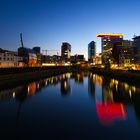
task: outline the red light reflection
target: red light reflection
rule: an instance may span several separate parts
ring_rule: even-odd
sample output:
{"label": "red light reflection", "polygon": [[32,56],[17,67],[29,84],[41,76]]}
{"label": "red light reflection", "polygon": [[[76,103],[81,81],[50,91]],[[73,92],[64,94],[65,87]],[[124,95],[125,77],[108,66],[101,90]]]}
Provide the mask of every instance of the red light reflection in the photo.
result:
{"label": "red light reflection", "polygon": [[126,115],[124,107],[124,105],[120,103],[114,103],[110,102],[106,103],[102,103],[97,101],[96,104],[97,113],[99,118],[100,123],[104,125],[112,125],[114,121],[118,119],[123,120],[125,119]]}

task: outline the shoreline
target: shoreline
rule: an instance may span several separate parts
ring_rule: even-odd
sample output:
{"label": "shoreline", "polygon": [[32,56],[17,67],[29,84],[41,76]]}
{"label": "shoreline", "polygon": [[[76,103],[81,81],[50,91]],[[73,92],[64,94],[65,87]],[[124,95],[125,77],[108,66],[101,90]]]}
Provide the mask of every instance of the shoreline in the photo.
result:
{"label": "shoreline", "polygon": [[[10,69],[0,69],[0,86],[6,87],[13,86],[19,84],[23,84],[27,82],[30,82],[42,79],[43,78],[48,78],[52,76],[56,76],[60,74],[64,74],[65,73],[70,72],[72,71],[70,67],[64,67],[66,68],[62,67],[46,67],[41,68],[15,68],[14,70],[14,67],[10,73]],[[2,74],[2,71],[4,71],[4,74]]]}
{"label": "shoreline", "polygon": [[[52,76],[56,76],[60,74],[63,74],[69,72],[77,72],[81,71],[86,72],[92,72],[93,74],[97,74],[105,77],[106,78],[113,78],[121,81],[124,82],[135,85],[139,85],[140,83],[140,71],[135,71],[129,70],[131,71],[121,70],[107,70],[102,68],[98,68],[92,67],[94,68],[87,69],[87,67],[83,68],[75,66],[62,66],[58,67],[40,67],[22,68],[4,68],[0,69],[0,84],[1,88],[3,85],[4,87],[13,86],[19,84],[23,84],[27,82],[30,82],[38,80],[45,78],[48,78]],[[4,71],[4,75],[3,73]]]}
{"label": "shoreline", "polygon": [[130,70],[108,70],[101,68],[92,68],[92,73],[93,73],[109,78],[113,78],[121,81],[124,82],[131,84],[137,85],[140,84],[140,71]]}

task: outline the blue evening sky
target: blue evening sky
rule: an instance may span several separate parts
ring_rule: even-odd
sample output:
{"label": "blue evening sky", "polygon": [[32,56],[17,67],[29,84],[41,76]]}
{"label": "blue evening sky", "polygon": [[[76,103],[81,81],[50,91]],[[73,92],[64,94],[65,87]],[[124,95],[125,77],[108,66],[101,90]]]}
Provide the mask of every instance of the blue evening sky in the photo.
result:
{"label": "blue evening sky", "polygon": [[[140,0],[0,0],[0,47],[6,49],[12,50],[16,50],[20,45],[19,33],[23,32],[24,46],[31,48],[35,46],[41,46],[42,49],[55,50],[60,50],[61,44],[65,41],[69,42],[72,46],[72,54],[83,54],[87,57],[87,46],[90,41],[94,40],[97,44],[97,52],[100,52],[100,39],[96,37],[96,33],[122,33],[125,35],[124,39],[132,39],[133,34],[140,35],[140,20],[139,16],[140,10]],[[55,54],[57,52],[52,52]]]}

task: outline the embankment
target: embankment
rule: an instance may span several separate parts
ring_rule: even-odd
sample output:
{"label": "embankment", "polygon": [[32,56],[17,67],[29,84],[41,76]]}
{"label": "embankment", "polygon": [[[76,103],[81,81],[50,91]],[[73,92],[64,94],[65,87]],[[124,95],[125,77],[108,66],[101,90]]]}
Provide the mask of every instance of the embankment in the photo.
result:
{"label": "embankment", "polygon": [[107,78],[112,78],[117,79],[121,81],[126,82],[133,84],[140,84],[140,71],[128,70],[112,70],[110,69],[106,70],[108,69],[98,68],[92,68],[92,72],[96,74],[101,75]]}
{"label": "embankment", "polygon": [[41,79],[44,78],[45,78],[61,74],[69,72],[71,72],[73,68],[69,66],[54,66],[50,67],[32,67],[16,68],[0,68],[0,86],[11,86],[19,84],[28,82]]}

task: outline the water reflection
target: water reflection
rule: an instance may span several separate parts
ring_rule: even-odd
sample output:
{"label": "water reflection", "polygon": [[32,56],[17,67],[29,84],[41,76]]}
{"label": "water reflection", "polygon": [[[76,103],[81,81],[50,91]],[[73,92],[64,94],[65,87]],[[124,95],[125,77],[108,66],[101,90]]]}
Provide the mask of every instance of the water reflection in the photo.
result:
{"label": "water reflection", "polygon": [[130,85],[126,83],[118,81],[118,80],[106,78],[95,74],[84,72],[81,72],[77,73],[69,73],[56,76],[25,84],[24,85],[9,89],[1,90],[0,91],[0,102],[7,101],[12,100],[10,99],[15,99],[19,104],[17,112],[17,121],[19,118],[20,114],[22,106],[22,105],[26,100],[31,98],[38,94],[42,92],[40,91],[44,88],[59,86],[60,92],[59,92],[61,96],[66,97],[72,96],[71,95],[73,86],[71,80],[74,81],[74,84],[78,84],[78,86],[80,86],[84,84],[85,78],[89,77],[88,78],[88,87],[87,89],[91,99],[92,99],[96,106],[96,110],[99,121],[102,125],[112,125],[116,123],[114,122],[122,121],[127,119],[127,106],[131,106],[133,107],[135,111],[136,116],[140,121],[140,88],[133,85]]}
{"label": "water reflection", "polygon": [[12,98],[14,98],[18,101],[20,101],[22,102],[28,98],[36,95],[42,88],[46,88],[46,87],[58,85],[60,82],[60,91],[62,96],[70,95],[71,92],[70,79],[74,79],[75,83],[78,83],[83,84],[84,78],[89,74],[82,72],[78,73],[69,73],[60,75],[53,77],[48,78],[34,82],[28,83],[21,86],[19,86],[15,88],[7,89],[9,88],[1,89],[0,90],[0,101],[4,101],[8,100]]}
{"label": "water reflection", "polygon": [[[125,120],[127,116],[126,107],[129,105],[133,105],[137,117],[140,118],[140,107],[139,109],[140,103],[140,88],[133,85],[130,85],[126,83],[118,81],[118,80],[106,78],[94,74],[90,74],[89,77],[88,83],[89,83],[88,87],[89,91],[89,94],[95,95],[95,100],[97,113],[100,123],[104,125],[110,125],[114,124],[115,121],[121,120]],[[96,90],[99,89],[100,89],[100,91]]]}
{"label": "water reflection", "polygon": [[60,90],[61,88],[61,95],[69,95],[71,90],[70,83],[69,84],[69,79],[71,76],[71,74],[69,73],[67,74],[65,74],[54,77],[49,78],[38,81],[25,84],[21,86],[15,87],[17,88],[6,89],[4,90],[0,90],[0,101],[4,101],[8,100],[12,98],[15,98],[17,101],[22,102],[28,98],[32,97],[33,96],[34,96],[39,93],[40,90],[47,87],[56,85],[60,83],[61,87]]}
{"label": "water reflection", "polygon": [[78,84],[83,84],[84,80],[84,78],[88,76],[88,73],[86,72],[74,72],[76,73],[72,73],[71,78],[72,79],[74,79],[75,83]]}
{"label": "water reflection", "polygon": [[61,78],[61,94],[62,96],[66,96],[70,95],[71,91],[69,79],[65,76],[65,78],[64,76],[62,80]]}
{"label": "water reflection", "polygon": [[[88,92],[94,100],[95,94],[95,84],[96,84],[94,79],[93,81],[92,73],[90,73],[88,79]],[[95,79],[95,75],[93,75],[94,77]]]}

